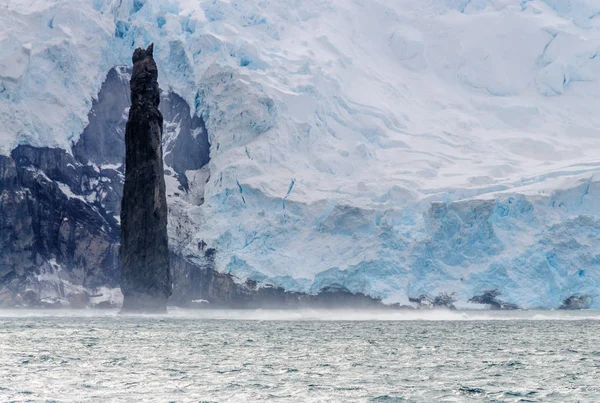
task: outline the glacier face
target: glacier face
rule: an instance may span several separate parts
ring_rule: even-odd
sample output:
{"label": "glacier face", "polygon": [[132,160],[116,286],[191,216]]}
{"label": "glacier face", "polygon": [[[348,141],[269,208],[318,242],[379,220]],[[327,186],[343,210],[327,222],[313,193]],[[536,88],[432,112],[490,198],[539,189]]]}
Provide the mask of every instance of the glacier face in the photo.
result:
{"label": "glacier face", "polygon": [[192,106],[191,114],[203,119],[210,144],[210,162],[201,170],[186,171],[190,191],[181,193],[173,181],[169,192],[171,245],[193,262],[201,243],[217,250],[217,269],[240,277],[278,284],[290,290],[314,292],[334,283],[395,302],[407,303],[409,296],[446,292],[463,301],[488,289],[499,289],[502,299],[527,308],[556,307],[571,294],[595,296],[593,306],[600,307],[600,252],[598,248],[598,130],[600,117],[595,112],[600,66],[598,52],[600,2],[588,0],[463,0],[391,1],[148,0],[40,1],[7,0],[0,10],[0,61],[0,152],[6,155],[19,144],[70,148],[85,128],[92,102],[111,67],[129,64],[132,49],[154,41],[160,87],[175,92]]}

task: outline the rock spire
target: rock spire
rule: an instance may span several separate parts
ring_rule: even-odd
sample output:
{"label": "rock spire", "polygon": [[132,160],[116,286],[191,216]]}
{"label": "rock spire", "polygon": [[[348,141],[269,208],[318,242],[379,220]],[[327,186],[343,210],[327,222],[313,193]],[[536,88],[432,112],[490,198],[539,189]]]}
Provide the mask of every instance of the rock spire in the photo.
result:
{"label": "rock spire", "polygon": [[166,310],[166,302],[171,293],[172,285],[170,272],[167,227],[167,209],[162,150],[163,117],[158,108],[160,100],[159,88],[157,83],[158,71],[153,56],[153,43],[147,49],[137,48],[132,55],[133,69],[130,83],[131,95],[131,105],[126,126],[125,142],[126,146],[125,179],[121,211],[121,242],[119,251],[121,267],[121,289],[124,296],[123,311],[161,312]]}

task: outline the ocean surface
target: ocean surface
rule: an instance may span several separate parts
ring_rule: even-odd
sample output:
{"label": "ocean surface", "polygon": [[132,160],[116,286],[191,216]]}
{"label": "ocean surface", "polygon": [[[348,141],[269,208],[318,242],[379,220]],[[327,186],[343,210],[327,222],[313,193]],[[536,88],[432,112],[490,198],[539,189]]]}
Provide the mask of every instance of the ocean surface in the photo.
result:
{"label": "ocean surface", "polygon": [[600,402],[600,312],[522,312],[502,313],[480,312],[352,312],[284,311],[173,311],[163,316],[125,316],[113,311],[0,311],[0,401],[63,402],[83,401],[214,402],[356,402]]}

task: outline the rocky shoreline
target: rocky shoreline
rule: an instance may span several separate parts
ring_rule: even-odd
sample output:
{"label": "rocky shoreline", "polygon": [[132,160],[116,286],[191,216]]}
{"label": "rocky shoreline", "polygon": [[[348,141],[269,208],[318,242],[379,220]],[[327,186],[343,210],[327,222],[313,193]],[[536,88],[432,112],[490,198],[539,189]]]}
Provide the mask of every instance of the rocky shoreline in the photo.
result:
{"label": "rocky shoreline", "polygon": [[[434,298],[424,295],[414,298],[409,298],[409,304],[386,304],[380,299],[361,293],[354,293],[341,286],[329,286],[314,294],[287,291],[280,287],[251,280],[240,282],[229,273],[221,273],[206,267],[196,271],[196,279],[202,281],[200,286],[192,288],[193,292],[184,298],[171,297],[166,306],[189,309],[277,309],[368,310],[392,310],[433,311],[438,310],[461,311],[481,310],[498,311],[527,311],[512,304],[503,302],[497,298],[499,294],[496,290],[491,290],[472,298],[468,301],[473,307],[462,305],[458,309],[455,305],[456,301],[450,294],[441,294]],[[120,309],[123,298],[119,288],[103,288],[90,291],[81,289],[60,297],[41,297],[33,288],[14,293],[4,290],[0,293],[0,308],[39,309]],[[592,299],[588,296],[573,295],[565,299],[558,310],[586,310],[590,308]],[[195,267],[175,256],[171,256],[172,261],[176,262],[175,267],[182,264]],[[539,308],[534,310],[555,310]]]}

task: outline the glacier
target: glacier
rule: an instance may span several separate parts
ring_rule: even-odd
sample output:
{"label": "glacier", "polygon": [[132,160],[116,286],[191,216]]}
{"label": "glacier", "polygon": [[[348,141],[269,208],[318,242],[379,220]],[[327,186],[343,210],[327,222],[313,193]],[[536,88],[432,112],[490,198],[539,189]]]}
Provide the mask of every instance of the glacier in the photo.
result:
{"label": "glacier", "polygon": [[600,115],[596,113],[600,66],[600,2],[593,0],[377,0],[366,2],[354,0],[92,0],[6,0],[0,7],[0,152],[7,156],[18,145],[72,149],[87,125],[91,106],[111,68],[128,65],[132,49],[154,42],[160,86],[180,96],[190,107],[190,118],[202,119],[211,149],[207,166],[186,171],[188,191],[181,191],[173,177],[167,179],[170,216],[169,231],[171,246],[191,261],[201,261],[200,244],[216,249],[215,263],[218,271],[311,294],[333,284],[404,305],[412,295],[447,293],[462,301],[496,288],[504,300],[525,308],[557,308],[569,295],[591,295],[593,308],[600,308],[599,189]]}

